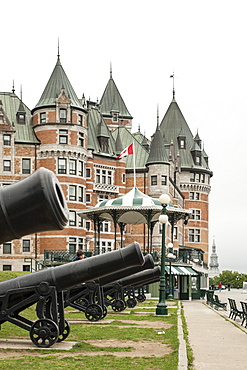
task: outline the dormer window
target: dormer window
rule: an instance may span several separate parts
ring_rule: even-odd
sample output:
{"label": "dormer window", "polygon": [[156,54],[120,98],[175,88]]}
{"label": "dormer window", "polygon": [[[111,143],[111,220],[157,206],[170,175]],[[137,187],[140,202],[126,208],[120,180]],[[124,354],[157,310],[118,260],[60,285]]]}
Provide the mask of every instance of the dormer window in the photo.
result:
{"label": "dormer window", "polygon": [[178,139],[178,143],[179,149],[186,149],[186,137],[182,136],[179,136]]}
{"label": "dormer window", "polygon": [[25,113],[17,113],[17,120],[18,124],[25,124]]}
{"label": "dormer window", "polygon": [[66,123],[67,121],[67,110],[65,109],[60,109],[59,113],[60,117],[60,123]]}
{"label": "dormer window", "polygon": [[112,118],[113,123],[114,122],[118,122],[119,116],[119,111],[117,111],[113,110],[112,112],[111,110]]}

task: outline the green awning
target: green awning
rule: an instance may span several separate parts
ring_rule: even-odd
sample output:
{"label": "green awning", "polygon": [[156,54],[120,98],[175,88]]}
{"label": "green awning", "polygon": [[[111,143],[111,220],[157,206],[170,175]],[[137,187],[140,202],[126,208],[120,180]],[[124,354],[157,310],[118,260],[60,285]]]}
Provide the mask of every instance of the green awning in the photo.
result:
{"label": "green awning", "polygon": [[[198,275],[198,272],[194,270],[190,267],[182,266],[173,266],[172,264],[171,269],[171,274],[174,275],[190,275],[194,276]],[[166,265],[165,268],[166,273],[169,274],[170,274],[170,266],[168,265]]]}

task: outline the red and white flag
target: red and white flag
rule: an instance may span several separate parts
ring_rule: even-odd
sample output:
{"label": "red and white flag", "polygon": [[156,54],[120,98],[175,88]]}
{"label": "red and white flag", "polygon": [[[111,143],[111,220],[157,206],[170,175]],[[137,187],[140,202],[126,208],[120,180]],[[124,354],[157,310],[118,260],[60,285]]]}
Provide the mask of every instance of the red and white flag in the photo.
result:
{"label": "red and white flag", "polygon": [[123,157],[127,156],[131,154],[133,154],[133,143],[131,144],[120,153],[116,158],[117,159],[121,159]]}

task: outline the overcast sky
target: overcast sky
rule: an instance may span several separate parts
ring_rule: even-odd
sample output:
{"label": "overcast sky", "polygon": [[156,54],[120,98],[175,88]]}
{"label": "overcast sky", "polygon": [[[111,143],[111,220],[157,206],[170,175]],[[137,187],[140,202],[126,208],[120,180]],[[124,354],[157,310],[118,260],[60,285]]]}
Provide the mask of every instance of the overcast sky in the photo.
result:
{"label": "overcast sky", "polygon": [[20,85],[24,102],[31,110],[38,101],[56,63],[58,39],[60,44],[60,57],[63,67],[79,98],[84,94],[92,100],[100,99],[110,76],[110,63],[112,63],[113,78],[133,118],[133,131],[137,131],[139,123],[142,131],[149,137],[154,133],[156,125],[157,104],[161,121],[172,99],[172,79],[168,77],[174,72],[176,97],[177,102],[193,134],[198,131],[208,155],[210,167],[214,174],[211,183],[212,189],[210,195],[210,249],[214,236],[221,270],[227,269],[247,273],[247,260],[246,256],[247,204],[246,142],[247,130],[247,104],[246,100],[247,64],[246,37],[247,33],[246,10],[246,1],[210,0],[206,1],[174,0],[124,0],[64,1],[44,0],[40,2],[24,0],[20,1],[12,0],[1,4],[1,24],[0,91],[11,91],[14,79],[16,93],[20,96]]}

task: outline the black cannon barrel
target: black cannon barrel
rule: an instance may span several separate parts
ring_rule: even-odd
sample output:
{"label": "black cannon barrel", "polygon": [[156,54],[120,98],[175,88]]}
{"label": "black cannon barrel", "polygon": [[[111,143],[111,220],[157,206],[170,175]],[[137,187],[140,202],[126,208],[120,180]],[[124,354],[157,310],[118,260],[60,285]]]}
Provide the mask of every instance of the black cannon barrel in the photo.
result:
{"label": "black cannon barrel", "polygon": [[153,257],[149,254],[144,257],[144,264],[141,266],[135,266],[124,269],[111,274],[106,275],[98,279],[98,283],[102,286],[109,284],[118,280],[129,276],[144,270],[150,269],[154,268],[154,264]]}
{"label": "black cannon barrel", "polygon": [[52,267],[28,274],[17,277],[6,281],[0,282],[0,295],[7,293],[10,289],[25,288],[33,286],[39,286],[40,283],[45,282],[52,286],[55,286],[58,292],[64,290],[68,289],[81,283],[96,279],[109,273],[132,266],[144,264],[144,258],[140,248],[139,243],[135,242],[128,246],[119,250],[114,251],[81,260],[80,260],[56,267]]}
{"label": "black cannon barrel", "polygon": [[140,284],[144,284],[149,281],[160,277],[160,274],[161,270],[160,266],[157,266],[157,267],[134,274],[128,277],[122,279],[117,282],[122,285],[124,287],[132,285]]}
{"label": "black cannon barrel", "polygon": [[62,229],[66,226],[69,217],[69,213],[64,195],[61,187],[54,173],[46,168],[41,167],[31,175],[11,185],[0,188],[0,244],[14,239],[18,239],[25,235],[31,234],[37,232]]}

